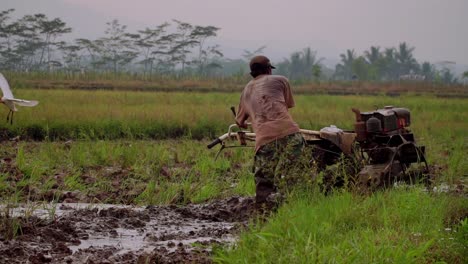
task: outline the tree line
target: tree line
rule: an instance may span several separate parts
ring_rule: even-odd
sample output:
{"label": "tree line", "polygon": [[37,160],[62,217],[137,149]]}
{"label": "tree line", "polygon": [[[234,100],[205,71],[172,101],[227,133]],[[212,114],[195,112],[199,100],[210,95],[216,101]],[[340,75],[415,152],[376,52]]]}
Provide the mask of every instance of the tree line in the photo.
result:
{"label": "tree line", "polygon": [[[213,26],[200,26],[177,20],[131,32],[117,20],[108,21],[102,37],[95,39],[80,38],[67,42],[62,39],[73,29],[59,18],[50,19],[44,14],[26,15],[14,21],[11,16],[15,9],[0,11],[0,70],[24,72],[35,71],[61,71],[72,73],[89,71],[98,72],[132,72],[145,75],[165,74],[207,76],[217,76],[244,75],[248,73],[247,62],[254,55],[263,53],[266,45],[252,51],[244,50],[241,59],[232,60],[224,58],[220,45],[212,44],[220,28]],[[428,62],[419,63],[413,56],[414,48],[403,42],[396,47],[382,48],[373,45],[360,56],[351,48],[339,56],[341,60],[333,70],[323,65],[323,58],[318,57],[317,52],[308,47],[296,52],[276,64],[278,74],[282,74],[295,81],[352,80],[378,81],[413,80],[452,84],[458,81],[448,68],[438,69],[432,64]],[[466,73],[461,78],[468,78]]]}
{"label": "tree line", "polygon": [[354,50],[348,50],[344,53],[340,54],[341,62],[336,65],[334,76],[339,79],[349,80],[358,78],[363,80],[380,81],[407,80],[415,80],[432,82],[435,81],[450,84],[456,83],[457,79],[451,71],[445,67],[439,70],[433,64],[426,62],[418,63],[413,56],[414,47],[410,47],[406,42],[402,42],[396,47],[386,48],[382,50],[377,46],[371,46],[369,50],[365,51],[363,55],[357,56]]}
{"label": "tree line", "polygon": [[133,33],[127,31],[127,26],[122,25],[117,19],[107,23],[104,36],[94,40],[81,38],[68,42],[62,40],[63,36],[73,31],[59,18],[49,19],[46,15],[42,14],[27,15],[13,22],[10,15],[15,9],[10,9],[0,12],[0,52],[1,68],[16,71],[45,71],[62,70],[74,72],[85,69],[95,71],[116,72],[127,71],[141,71],[145,74],[173,72],[177,71],[184,73],[189,70],[198,74],[205,74],[214,68],[220,68],[218,64],[212,62],[214,57],[223,57],[219,45],[208,45],[207,40],[216,36],[219,28],[212,26],[201,26],[175,20],[158,25],[152,28],[146,28]]}

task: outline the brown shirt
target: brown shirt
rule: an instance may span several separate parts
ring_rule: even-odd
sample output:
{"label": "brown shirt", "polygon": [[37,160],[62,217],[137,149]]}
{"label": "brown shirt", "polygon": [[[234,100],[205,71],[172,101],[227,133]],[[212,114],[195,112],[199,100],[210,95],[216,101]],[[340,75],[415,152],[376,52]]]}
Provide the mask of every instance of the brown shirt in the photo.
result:
{"label": "brown shirt", "polygon": [[283,76],[275,75],[260,75],[248,83],[245,87],[241,95],[236,121],[241,127],[245,127],[245,122],[249,119],[252,124],[252,128],[256,134],[256,141],[255,152],[262,146],[275,140],[300,131],[299,127],[293,120],[288,112],[288,108],[292,108],[295,104],[289,84],[288,79]]}

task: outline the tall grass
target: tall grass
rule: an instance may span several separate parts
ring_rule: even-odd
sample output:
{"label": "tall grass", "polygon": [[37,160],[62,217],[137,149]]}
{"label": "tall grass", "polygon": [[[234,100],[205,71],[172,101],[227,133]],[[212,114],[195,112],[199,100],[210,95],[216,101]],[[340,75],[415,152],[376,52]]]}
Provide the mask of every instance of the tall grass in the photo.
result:
{"label": "tall grass", "polygon": [[264,223],[252,224],[249,230],[241,234],[240,239],[233,248],[218,251],[214,261],[221,263],[465,263],[468,259],[466,253],[466,245],[468,233],[466,218],[459,218],[468,214],[468,206],[464,199],[459,199],[445,194],[431,195],[416,188],[378,192],[367,198],[346,193],[341,193],[326,197],[320,194],[302,193],[292,197],[288,203],[281,207],[277,214]]}

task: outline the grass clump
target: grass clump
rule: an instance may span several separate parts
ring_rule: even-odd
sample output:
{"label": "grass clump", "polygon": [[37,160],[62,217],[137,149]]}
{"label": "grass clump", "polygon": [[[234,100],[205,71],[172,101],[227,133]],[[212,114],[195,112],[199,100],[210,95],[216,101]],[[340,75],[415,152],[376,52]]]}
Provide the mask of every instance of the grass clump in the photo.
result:
{"label": "grass clump", "polygon": [[[466,255],[468,206],[463,199],[455,198],[447,194],[434,195],[421,191],[418,187],[406,190],[390,190],[375,193],[369,197],[356,196],[348,192],[338,193],[327,197],[320,194],[296,194],[266,223],[252,224],[251,228],[242,234],[238,243],[232,248],[227,248],[217,252],[214,259],[220,263],[432,263],[436,262],[457,263],[466,263],[467,259]],[[458,212],[455,222],[453,218],[454,212]]]}

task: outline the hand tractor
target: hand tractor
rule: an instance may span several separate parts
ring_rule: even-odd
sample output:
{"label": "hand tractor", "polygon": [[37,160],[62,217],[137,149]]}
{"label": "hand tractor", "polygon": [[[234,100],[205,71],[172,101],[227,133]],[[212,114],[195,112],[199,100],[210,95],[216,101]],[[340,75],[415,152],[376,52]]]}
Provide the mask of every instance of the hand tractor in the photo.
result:
{"label": "hand tractor", "polygon": [[[417,145],[413,134],[409,128],[411,121],[409,109],[390,106],[385,106],[384,108],[366,112],[353,108],[356,120],[353,131],[344,130],[334,126],[324,127],[318,131],[304,129],[300,130],[308,144],[306,150],[311,158],[310,162],[316,165],[318,171],[325,171],[324,184],[327,189],[342,186],[345,182],[365,191],[390,186],[403,181],[413,183],[429,171],[425,155],[425,147]],[[228,132],[217,138],[207,146],[211,150],[215,145],[222,144],[216,157],[226,148],[251,146],[244,141],[255,141],[255,133],[249,130],[241,130],[234,124],[229,126]],[[327,174],[333,166],[344,165],[347,174],[348,180],[338,179]],[[229,139],[238,140],[237,144],[226,144]],[[231,109],[235,116],[235,108],[231,106]]]}

